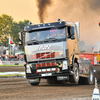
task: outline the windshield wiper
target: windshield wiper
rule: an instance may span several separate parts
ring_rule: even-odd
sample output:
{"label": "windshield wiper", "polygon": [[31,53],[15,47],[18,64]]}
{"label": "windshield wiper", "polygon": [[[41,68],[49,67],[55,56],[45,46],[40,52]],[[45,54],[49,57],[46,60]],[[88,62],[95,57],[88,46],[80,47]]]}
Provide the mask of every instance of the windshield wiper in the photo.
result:
{"label": "windshield wiper", "polygon": [[39,43],[39,41],[35,39],[33,40],[27,41],[27,44],[30,44]]}
{"label": "windshield wiper", "polygon": [[55,38],[48,38],[43,40],[44,41],[48,41],[53,40],[51,41],[56,40],[61,41],[59,39]]}

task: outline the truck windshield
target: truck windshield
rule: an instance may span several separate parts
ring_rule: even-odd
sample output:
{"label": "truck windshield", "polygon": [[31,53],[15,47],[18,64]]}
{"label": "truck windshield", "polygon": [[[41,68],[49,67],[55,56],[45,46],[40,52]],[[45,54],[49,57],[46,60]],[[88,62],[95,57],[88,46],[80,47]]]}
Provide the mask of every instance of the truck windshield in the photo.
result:
{"label": "truck windshield", "polygon": [[44,41],[46,39],[52,39],[50,38],[55,39],[61,39],[66,38],[66,33],[65,35],[66,31],[66,28],[59,28],[61,29],[57,29],[43,30],[38,31],[28,32],[26,34],[26,40],[25,38],[26,42],[28,41],[35,40],[40,41]]}

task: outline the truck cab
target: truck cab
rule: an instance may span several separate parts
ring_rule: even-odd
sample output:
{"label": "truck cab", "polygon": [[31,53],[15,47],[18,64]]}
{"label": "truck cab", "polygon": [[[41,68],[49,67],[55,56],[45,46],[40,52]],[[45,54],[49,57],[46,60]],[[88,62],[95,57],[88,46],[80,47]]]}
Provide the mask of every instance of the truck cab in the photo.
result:
{"label": "truck cab", "polygon": [[55,82],[53,81],[59,82],[57,81],[62,81],[66,80],[71,82],[72,83],[78,83],[79,81],[79,44],[78,46],[79,38],[79,22],[73,23],[74,22],[59,21],[58,22],[48,23],[37,24],[35,25],[30,24],[29,26],[25,26],[24,30],[23,32],[19,32],[19,44],[24,46],[24,49],[25,53],[24,58],[26,63],[25,65],[25,69],[26,77],[31,85],[37,85],[40,83],[40,79],[43,78],[47,79],[47,81],[49,84]]}

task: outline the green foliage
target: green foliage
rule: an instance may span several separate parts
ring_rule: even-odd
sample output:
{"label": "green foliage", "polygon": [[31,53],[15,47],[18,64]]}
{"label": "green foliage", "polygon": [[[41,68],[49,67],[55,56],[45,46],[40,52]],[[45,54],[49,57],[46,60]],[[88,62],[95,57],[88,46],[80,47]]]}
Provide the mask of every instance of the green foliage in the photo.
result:
{"label": "green foliage", "polygon": [[[19,24],[18,24],[20,28],[20,31],[23,31],[24,27],[28,25],[29,22],[29,20],[24,20],[23,22],[22,21],[19,21]],[[24,47],[22,46],[19,47],[20,50],[24,50]],[[18,35],[18,34],[17,35]],[[18,36],[17,36],[18,37]]]}
{"label": "green foliage", "polygon": [[20,30],[20,28],[18,24],[19,23],[14,22],[12,25],[10,36],[11,36],[15,44],[18,45],[18,34]]}
{"label": "green foliage", "polygon": [[9,35],[10,35],[16,45],[18,45],[19,40],[18,39],[18,33],[23,30],[26,25],[28,25],[29,20],[20,21],[17,23],[16,21],[15,23],[12,17],[13,16],[9,16],[5,14],[4,13],[1,17],[0,15],[0,47],[2,45],[6,46],[10,45],[8,43],[9,39]]}
{"label": "green foliage", "polygon": [[23,21],[19,21],[19,26],[21,30],[22,32],[24,28],[24,27],[28,25],[29,21],[30,20],[25,20],[22,22]]}
{"label": "green foliage", "polygon": [[13,18],[12,17],[5,14],[4,13],[1,17],[0,15],[0,38],[1,44],[5,45],[6,47],[8,44],[8,39],[10,32],[11,34],[11,29],[13,21]]}

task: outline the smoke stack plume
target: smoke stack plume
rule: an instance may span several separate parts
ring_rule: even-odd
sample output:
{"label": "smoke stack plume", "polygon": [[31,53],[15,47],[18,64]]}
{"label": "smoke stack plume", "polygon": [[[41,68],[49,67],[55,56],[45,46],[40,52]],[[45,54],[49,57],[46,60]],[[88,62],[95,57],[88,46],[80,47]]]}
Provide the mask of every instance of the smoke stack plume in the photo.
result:
{"label": "smoke stack plume", "polygon": [[52,3],[52,1],[50,0],[37,0],[38,13],[39,19],[42,24],[44,21],[44,17],[45,19],[47,12],[46,14],[47,10],[47,7],[51,5]]}
{"label": "smoke stack plume", "polygon": [[87,0],[89,5],[90,5],[90,8],[94,10],[100,9],[100,0]]}

